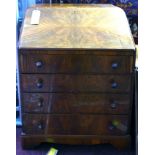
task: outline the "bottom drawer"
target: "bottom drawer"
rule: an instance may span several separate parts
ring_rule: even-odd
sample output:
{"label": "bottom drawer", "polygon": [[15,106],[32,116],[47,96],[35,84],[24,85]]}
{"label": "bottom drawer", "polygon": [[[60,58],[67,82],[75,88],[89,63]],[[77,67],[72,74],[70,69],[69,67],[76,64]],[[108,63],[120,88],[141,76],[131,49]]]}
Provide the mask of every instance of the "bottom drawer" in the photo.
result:
{"label": "bottom drawer", "polygon": [[128,128],[129,120],[128,115],[95,115],[75,114],[23,114],[23,132],[26,134],[37,134],[58,135],[103,135],[107,134],[112,135],[124,135],[128,133]]}

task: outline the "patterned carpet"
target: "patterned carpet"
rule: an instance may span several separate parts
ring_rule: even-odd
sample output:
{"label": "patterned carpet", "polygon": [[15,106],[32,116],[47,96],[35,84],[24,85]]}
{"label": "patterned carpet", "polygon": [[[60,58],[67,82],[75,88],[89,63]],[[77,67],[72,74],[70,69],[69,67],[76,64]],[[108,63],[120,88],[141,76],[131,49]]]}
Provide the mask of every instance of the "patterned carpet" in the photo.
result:
{"label": "patterned carpet", "polygon": [[16,133],[16,155],[46,155],[50,148],[53,147],[57,149],[58,149],[58,151],[57,155],[136,155],[136,154],[133,148],[130,150],[124,150],[120,151],[116,149],[112,146],[107,144],[105,145],[95,145],[91,146],[75,145],[77,146],[69,145],[47,144],[41,144],[40,146],[33,150],[22,150],[20,138],[21,129],[19,128],[17,128]]}

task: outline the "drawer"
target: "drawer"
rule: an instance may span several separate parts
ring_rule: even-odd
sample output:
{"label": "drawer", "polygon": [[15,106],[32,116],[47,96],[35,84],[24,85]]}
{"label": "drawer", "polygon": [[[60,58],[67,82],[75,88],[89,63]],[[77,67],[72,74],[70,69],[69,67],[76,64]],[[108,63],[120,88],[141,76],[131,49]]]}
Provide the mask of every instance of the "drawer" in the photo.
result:
{"label": "drawer", "polygon": [[24,74],[21,76],[22,80],[22,88],[24,92],[73,92],[71,93],[78,92],[111,92],[115,93],[120,92],[128,92],[130,91],[131,81],[131,76],[125,75],[77,75],[56,74],[47,75],[39,74]]}
{"label": "drawer", "polygon": [[113,56],[93,55],[82,55],[78,54],[66,55],[39,54],[23,54],[20,56],[21,68],[21,72],[24,73],[128,73],[132,72],[133,58],[133,56]]}
{"label": "drawer", "polygon": [[50,89],[50,77],[49,75],[39,74],[35,75],[27,74],[25,75],[21,75],[21,86],[23,91],[30,92],[48,92]]}
{"label": "drawer", "polygon": [[51,94],[45,93],[23,93],[22,96],[22,104],[23,112],[34,113],[46,113],[51,112],[51,109],[48,108],[50,108],[49,103],[49,95]]}
{"label": "drawer", "polygon": [[128,133],[129,126],[128,121],[128,115],[87,115],[79,114],[81,115],[74,114],[70,115],[62,114],[39,114],[23,114],[23,131],[27,134],[36,134],[61,135],[105,135],[103,134],[110,135],[124,135]]}
{"label": "drawer", "polygon": [[112,114],[128,114],[130,109],[130,95],[128,94],[101,94],[97,93],[85,94],[80,93],[76,94],[70,93],[71,94],[63,93],[24,93],[23,96],[23,104],[24,112],[33,113],[60,113],[58,114],[65,113],[91,113]]}

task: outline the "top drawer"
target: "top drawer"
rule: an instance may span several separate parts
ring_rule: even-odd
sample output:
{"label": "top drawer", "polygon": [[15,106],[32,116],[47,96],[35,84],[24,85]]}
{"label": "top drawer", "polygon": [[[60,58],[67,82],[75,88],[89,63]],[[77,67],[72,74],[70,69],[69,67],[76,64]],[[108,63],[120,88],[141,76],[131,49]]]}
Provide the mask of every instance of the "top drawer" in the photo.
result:
{"label": "top drawer", "polygon": [[133,56],[117,56],[89,55],[85,55],[75,54],[69,55],[65,54],[60,55],[44,54],[21,54],[20,56],[20,60],[21,72],[24,73],[76,73],[110,73],[114,74],[115,73],[128,73],[132,72],[133,60]]}

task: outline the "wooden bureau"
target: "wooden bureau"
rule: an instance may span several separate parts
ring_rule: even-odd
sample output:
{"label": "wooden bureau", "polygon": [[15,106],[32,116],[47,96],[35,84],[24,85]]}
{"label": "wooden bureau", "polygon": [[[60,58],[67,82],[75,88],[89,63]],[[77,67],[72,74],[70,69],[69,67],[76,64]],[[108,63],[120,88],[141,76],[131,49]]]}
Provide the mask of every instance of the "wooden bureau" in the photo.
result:
{"label": "wooden bureau", "polygon": [[[43,142],[48,142],[64,144],[93,144],[110,143],[119,148],[123,148],[130,145],[131,137],[130,133],[131,127],[131,116],[133,100],[133,84],[135,61],[135,47],[126,16],[123,10],[117,7],[110,5],[49,5],[44,6],[35,6],[27,10],[20,37],[19,49],[20,86],[22,109],[22,126],[23,130],[21,138],[22,138],[23,148],[29,148],[37,145]],[[31,25],[31,19],[32,11],[36,9],[41,10],[39,25]]]}

